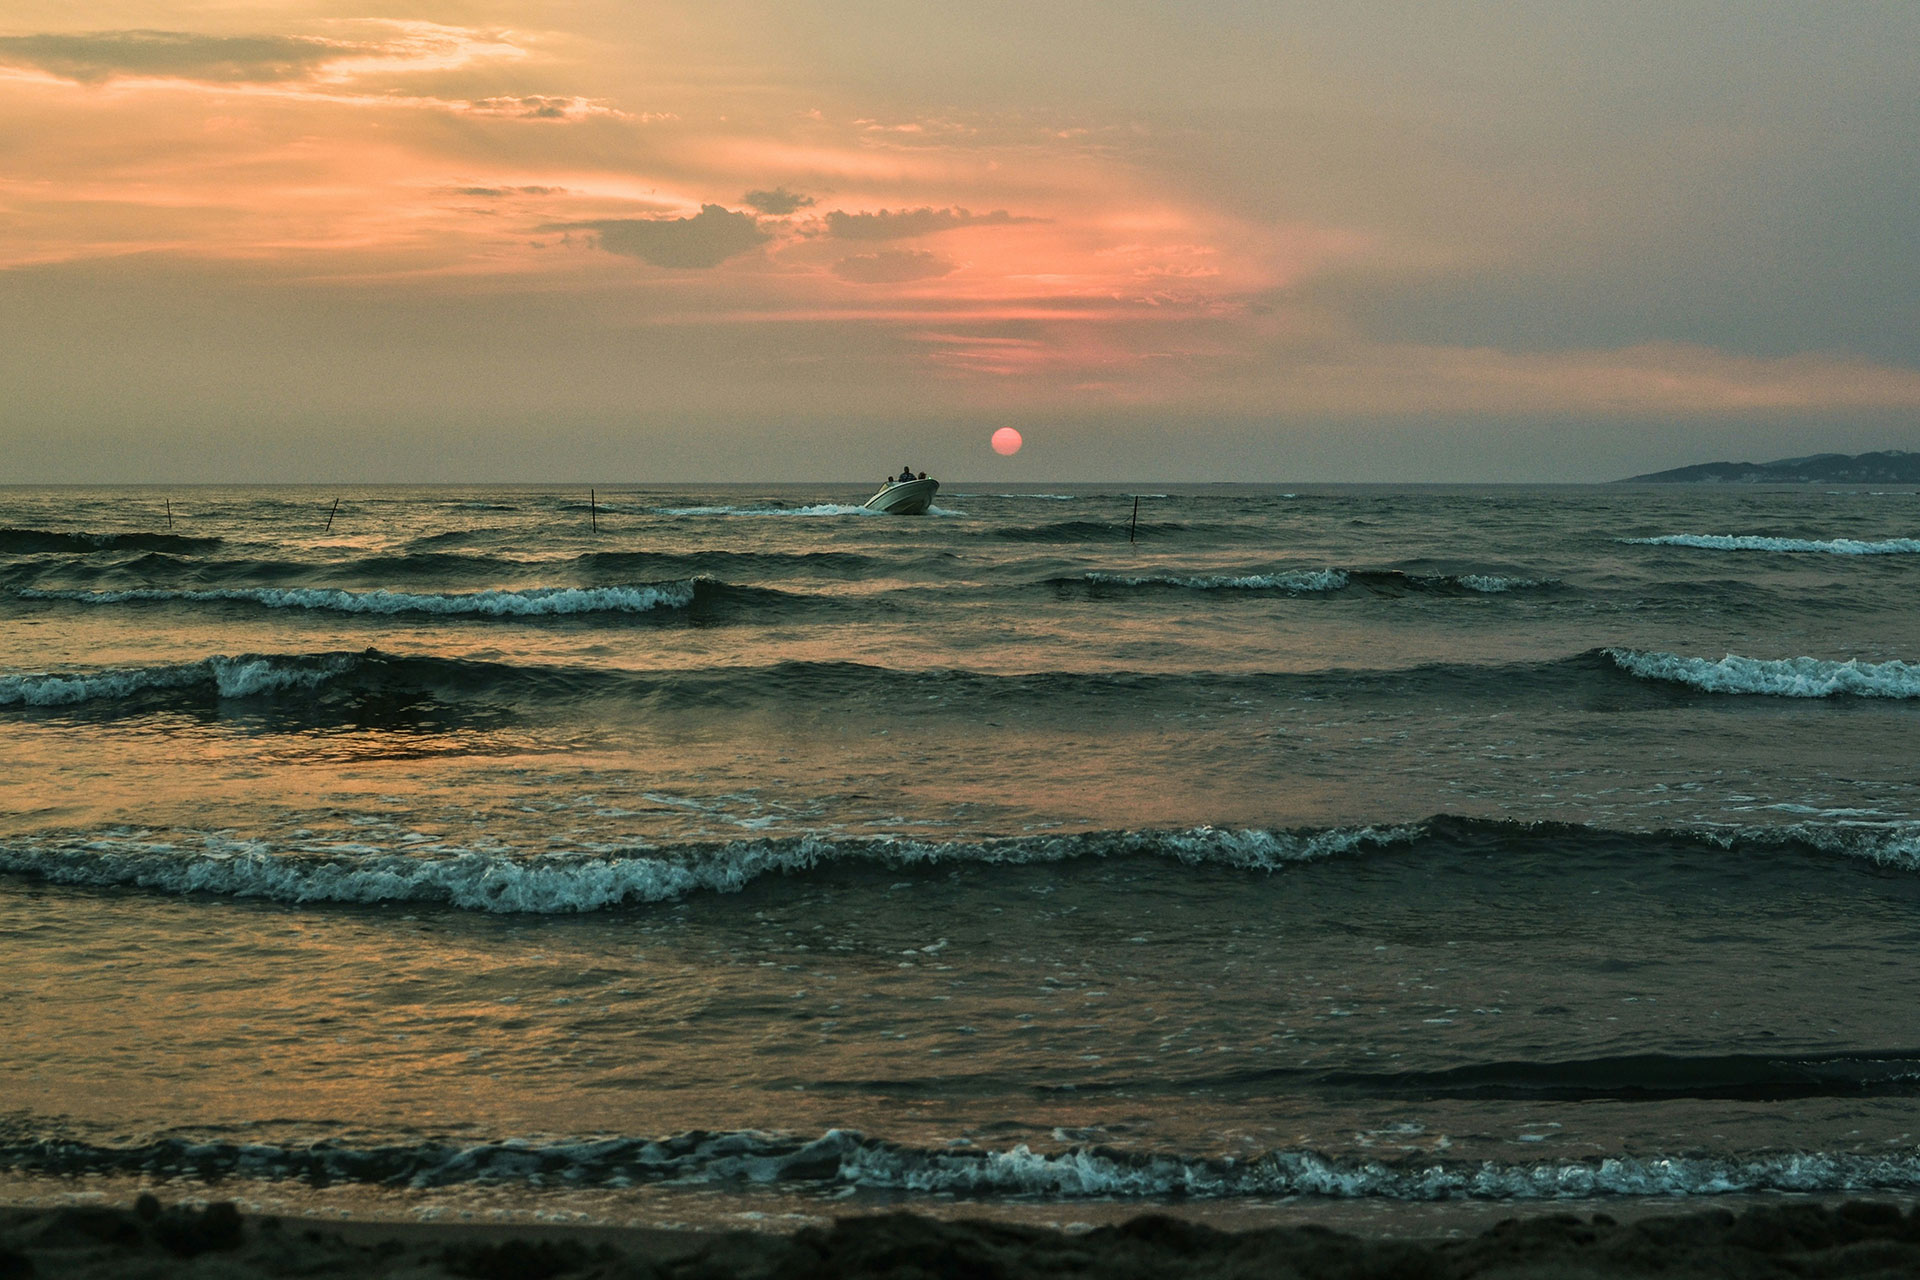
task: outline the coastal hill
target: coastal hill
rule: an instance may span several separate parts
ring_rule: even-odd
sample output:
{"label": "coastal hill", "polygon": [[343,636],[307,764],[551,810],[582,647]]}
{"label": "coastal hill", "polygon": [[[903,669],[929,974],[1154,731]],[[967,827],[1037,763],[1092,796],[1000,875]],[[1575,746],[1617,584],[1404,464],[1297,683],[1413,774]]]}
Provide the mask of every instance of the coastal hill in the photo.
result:
{"label": "coastal hill", "polygon": [[1889,450],[1853,455],[1826,453],[1761,463],[1723,461],[1697,464],[1628,478],[1618,483],[1732,483],[1755,484],[1801,483],[1920,483],[1920,451]]}

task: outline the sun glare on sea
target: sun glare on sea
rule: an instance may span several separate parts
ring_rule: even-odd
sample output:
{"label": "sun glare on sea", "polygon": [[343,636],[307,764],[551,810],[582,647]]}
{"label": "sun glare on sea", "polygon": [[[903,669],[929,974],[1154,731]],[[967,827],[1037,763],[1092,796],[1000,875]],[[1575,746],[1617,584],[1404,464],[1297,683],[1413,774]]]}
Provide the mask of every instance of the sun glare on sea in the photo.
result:
{"label": "sun glare on sea", "polygon": [[1018,452],[1023,446],[1023,438],[1020,432],[1010,427],[1003,427],[992,433],[991,446],[995,452],[1003,456],[1010,456]]}

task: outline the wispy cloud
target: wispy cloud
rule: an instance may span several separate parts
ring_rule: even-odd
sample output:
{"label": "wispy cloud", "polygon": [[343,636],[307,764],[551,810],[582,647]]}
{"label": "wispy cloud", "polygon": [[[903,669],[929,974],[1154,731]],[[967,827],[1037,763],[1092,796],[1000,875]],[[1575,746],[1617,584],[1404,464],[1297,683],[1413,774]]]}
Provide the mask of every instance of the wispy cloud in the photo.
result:
{"label": "wispy cloud", "polygon": [[93,89],[108,85],[203,92],[383,109],[439,111],[474,117],[553,122],[611,119],[647,124],[675,118],[669,113],[630,113],[604,98],[551,93],[499,94],[470,97],[407,90],[405,80],[526,59],[527,51],[502,33],[417,21],[365,19],[323,24],[341,30],[339,35],[217,35],[185,31],[137,29],[0,37],[0,65],[15,76],[40,77]]}
{"label": "wispy cloud", "polygon": [[567,188],[553,186],[529,185],[520,186],[470,186],[453,188],[454,194],[485,198],[506,198],[519,195],[544,196],[566,194]]}
{"label": "wispy cloud", "polygon": [[367,19],[329,25],[343,30],[340,36],[269,34],[212,34],[182,30],[130,29],[0,36],[0,65],[37,71],[56,78],[92,85],[121,80],[173,80],[219,85],[337,84],[372,75],[439,72],[483,62],[521,59],[526,51],[502,34],[420,21]]}
{"label": "wispy cloud", "polygon": [[499,96],[446,104],[452,109],[476,115],[535,120],[571,121],[593,117],[634,118],[605,101],[578,97],[563,97],[543,95],[528,95],[519,97]]}
{"label": "wispy cloud", "polygon": [[326,66],[353,58],[377,56],[386,50],[380,44],[331,40],[317,37],[267,35],[223,36],[164,30],[124,30],[0,37],[0,64],[35,69],[60,78],[91,84],[127,77],[184,79],[220,83],[278,83],[309,78]]}

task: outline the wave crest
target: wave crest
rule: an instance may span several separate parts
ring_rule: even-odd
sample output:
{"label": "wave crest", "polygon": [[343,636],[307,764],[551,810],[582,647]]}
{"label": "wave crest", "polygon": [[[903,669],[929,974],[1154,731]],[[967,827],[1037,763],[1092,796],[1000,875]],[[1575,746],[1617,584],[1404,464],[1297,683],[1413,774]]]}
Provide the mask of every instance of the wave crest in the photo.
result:
{"label": "wave crest", "polygon": [[287,659],[256,655],[233,656],[215,655],[201,661],[141,668],[112,668],[88,672],[23,674],[0,677],[0,706],[46,707],[77,704],[90,701],[126,699],[157,691],[204,690],[222,698],[243,698],[293,688],[311,688],[353,668],[356,658],[343,654],[304,659]]}
{"label": "wave crest", "polygon": [[690,607],[702,580],[624,586],[503,589],[463,593],[417,593],[381,589],[364,591],[329,588],[237,588],[191,589],[139,588],[99,591],[22,588],[17,594],[24,599],[72,601],[93,606],[135,602],[239,602],[279,609],[297,609],[376,615],[415,613],[504,617],[551,616],[609,612],[638,613]]}
{"label": "wave crest", "polygon": [[1338,591],[1348,585],[1349,574],[1337,569],[1321,569],[1246,575],[1128,575],[1097,571],[1088,571],[1078,580],[1098,585],[1132,587],[1168,587],[1198,590],[1273,590],[1293,592]]}
{"label": "wave crest", "polygon": [[1383,594],[1496,594],[1558,586],[1558,580],[1478,574],[1412,574],[1394,570],[1324,568],[1315,570],[1292,570],[1251,574],[1122,574],[1092,570],[1075,579],[1051,579],[1054,584],[1085,582],[1096,585],[1135,588],[1162,588],[1209,591],[1276,591],[1292,593],[1338,592],[1352,586]]}
{"label": "wave crest", "polygon": [[1752,551],[1854,555],[1920,554],[1920,539],[1891,539],[1876,541],[1845,539],[1816,540],[1753,535],[1709,535],[1675,534],[1620,540],[1626,544],[1674,546],[1723,551]]}
{"label": "wave crest", "polygon": [[1605,1196],[1693,1196],[1759,1192],[1911,1191],[1920,1187],[1920,1156],[1779,1151],[1740,1156],[1603,1156],[1571,1161],[1360,1160],[1297,1149],[1274,1150],[1249,1160],[1088,1147],[1039,1152],[1022,1143],[1004,1150],[959,1147],[931,1151],[867,1137],[856,1130],[832,1129],[810,1140],[765,1131],[695,1132],[655,1139],[615,1137],[575,1141],[426,1142],[362,1147],[331,1141],[289,1145],[166,1138],[130,1145],[103,1145],[58,1137],[0,1143],[0,1167],[68,1177],[136,1173],[152,1177],[296,1179],[319,1185],[346,1183],[414,1188],[561,1182],[570,1186],[618,1187],[670,1181],[688,1185],[753,1183],[977,1195],[1043,1195],[1053,1199],[1284,1196],[1413,1201],[1582,1199]]}
{"label": "wave crest", "polygon": [[1193,828],[1181,831],[1111,831],[977,840],[833,839],[812,835],[659,846],[639,845],[624,853],[534,854],[442,844],[410,845],[402,852],[317,841],[284,849],[227,834],[207,834],[177,843],[126,830],[17,838],[0,847],[0,871],[65,885],[132,888],[169,895],[210,894],[302,904],[424,903],[491,913],[574,914],[681,899],[695,894],[736,892],[763,877],[842,867],[912,868],[1052,864],[1084,858],[1154,857],[1195,865],[1269,872],[1312,860],[1416,848],[1535,851],[1544,840],[1616,848],[1628,856],[1650,848],[1670,857],[1676,846],[1750,852],[1810,852],[1920,871],[1920,822],[1848,822],[1698,828],[1652,832],[1623,832],[1563,824],[1514,822],[1441,816],[1410,824],[1289,830]]}
{"label": "wave crest", "polygon": [[1729,654],[1718,661],[1663,652],[1608,648],[1601,651],[1622,670],[1637,677],[1686,685],[1706,692],[1804,698],[1844,696],[1902,699],[1920,697],[1920,665],[1893,660],[1876,664],[1855,659],[1841,662],[1805,657],[1785,659],[1761,659]]}
{"label": "wave crest", "polygon": [[1079,858],[1153,854],[1188,862],[1260,869],[1412,841],[1418,828],[1398,827],[1306,831],[1220,830],[1204,827],[1182,832],[1113,832],[966,842],[876,839],[837,841],[811,836],[636,850],[631,854],[523,857],[440,846],[416,854],[388,853],[349,857],[320,848],[279,854],[263,842],[208,835],[198,849],[127,835],[56,840],[30,839],[0,847],[0,870],[72,885],[137,888],[168,894],[212,894],[300,903],[428,902],[469,910],[505,913],[568,914],[671,900],[702,892],[736,892],[763,875],[800,873],[828,865],[852,863],[902,868],[959,863],[1000,864],[1055,863]]}

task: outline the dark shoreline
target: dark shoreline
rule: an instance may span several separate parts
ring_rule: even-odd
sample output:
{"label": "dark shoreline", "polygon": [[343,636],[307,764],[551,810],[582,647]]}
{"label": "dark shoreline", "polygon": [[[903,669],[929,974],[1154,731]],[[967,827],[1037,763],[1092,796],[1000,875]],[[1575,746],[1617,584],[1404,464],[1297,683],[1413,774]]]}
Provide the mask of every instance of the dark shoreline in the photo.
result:
{"label": "dark shoreline", "polygon": [[1920,1275],[1920,1211],[1882,1202],[1793,1203],[1617,1221],[1606,1215],[1545,1214],[1504,1220],[1475,1236],[1429,1241],[1370,1238],[1311,1225],[1228,1232],[1156,1213],[1079,1233],[980,1220],[940,1221],[908,1213],[858,1216],[786,1235],[637,1228],[318,1221],[242,1215],[232,1204],[164,1207],[150,1195],[132,1207],[0,1208],[0,1280],[214,1276],[233,1280],[294,1275],[525,1280],[577,1276],[597,1280],[774,1280],[1093,1277],[1265,1277],[1430,1280],[1632,1277],[1898,1277]]}

